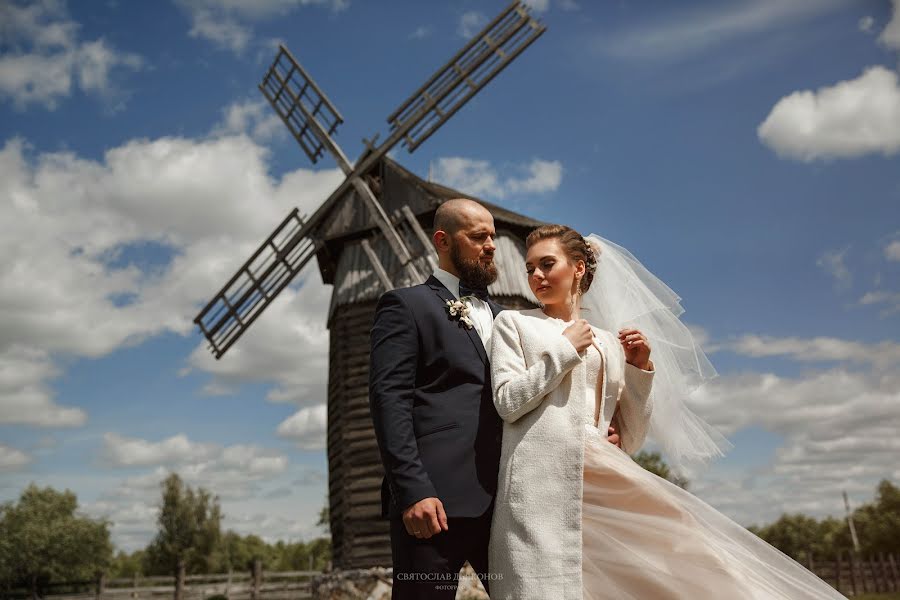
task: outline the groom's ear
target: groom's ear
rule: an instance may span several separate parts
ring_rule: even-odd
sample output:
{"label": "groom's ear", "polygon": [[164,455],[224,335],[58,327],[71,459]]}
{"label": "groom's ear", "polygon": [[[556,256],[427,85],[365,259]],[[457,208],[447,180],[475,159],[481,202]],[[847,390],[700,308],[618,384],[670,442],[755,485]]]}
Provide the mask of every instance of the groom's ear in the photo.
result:
{"label": "groom's ear", "polygon": [[439,253],[442,251],[448,251],[449,249],[450,242],[448,233],[441,229],[439,229],[434,232],[432,239],[436,249]]}

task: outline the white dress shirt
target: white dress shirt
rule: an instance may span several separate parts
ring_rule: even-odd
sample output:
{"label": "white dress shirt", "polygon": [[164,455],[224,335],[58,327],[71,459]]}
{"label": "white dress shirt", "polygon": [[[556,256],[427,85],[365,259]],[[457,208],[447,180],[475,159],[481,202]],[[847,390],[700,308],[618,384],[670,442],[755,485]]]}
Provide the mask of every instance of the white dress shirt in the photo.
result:
{"label": "white dress shirt", "polygon": [[[484,301],[477,297],[469,296],[463,301],[471,308],[470,317],[474,324],[474,329],[478,334],[489,357],[491,349],[491,337],[493,322],[493,314],[488,304]],[[442,269],[439,268],[435,270],[434,275],[454,296],[457,300],[460,298],[459,289],[460,279],[456,276]]]}

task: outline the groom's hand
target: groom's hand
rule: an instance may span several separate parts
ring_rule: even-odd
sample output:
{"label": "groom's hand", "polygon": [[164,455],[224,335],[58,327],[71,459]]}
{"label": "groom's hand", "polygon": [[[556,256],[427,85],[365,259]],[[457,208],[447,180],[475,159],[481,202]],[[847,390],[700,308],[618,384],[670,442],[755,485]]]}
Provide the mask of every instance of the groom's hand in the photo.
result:
{"label": "groom's hand", "polygon": [[421,539],[427,539],[440,532],[448,530],[447,516],[440,500],[434,496],[420,500],[403,511],[402,519],[406,529],[409,534]]}

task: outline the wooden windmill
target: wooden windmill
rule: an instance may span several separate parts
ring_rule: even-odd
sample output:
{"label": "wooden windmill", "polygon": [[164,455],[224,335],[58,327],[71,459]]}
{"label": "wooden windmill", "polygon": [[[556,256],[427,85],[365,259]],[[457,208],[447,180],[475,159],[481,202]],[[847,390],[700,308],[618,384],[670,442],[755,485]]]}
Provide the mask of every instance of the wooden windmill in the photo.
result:
{"label": "wooden windmill", "polygon": [[[429,233],[437,206],[451,198],[471,196],[421,179],[386,156],[398,142],[413,151],[546,30],[544,26],[531,17],[525,4],[516,0],[505,9],[388,117],[390,132],[381,146],[366,140],[362,157],[352,165],[332,137],[343,119],[329,99],[283,45],[259,87],[313,164],[328,151],[347,177],[308,219],[294,209],[194,319],[219,360],[314,256],[317,260],[323,282],[334,286],[328,320],[330,330],[327,447],[329,466],[329,509],[334,565],[345,569],[391,565],[388,522],[380,520],[380,484],[383,473],[368,406],[368,340],[378,296],[386,290],[423,282],[438,264]],[[534,306],[522,271],[525,235],[542,223],[482,201],[493,214],[498,235],[496,257],[501,276],[489,289],[502,304],[511,307]]]}

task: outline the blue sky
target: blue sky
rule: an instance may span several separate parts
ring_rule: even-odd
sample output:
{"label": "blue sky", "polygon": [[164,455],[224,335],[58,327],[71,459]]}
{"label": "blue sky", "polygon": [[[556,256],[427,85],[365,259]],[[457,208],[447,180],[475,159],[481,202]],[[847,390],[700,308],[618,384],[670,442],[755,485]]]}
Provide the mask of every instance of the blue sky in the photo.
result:
{"label": "blue sky", "polygon": [[[327,490],[324,432],[328,333],[323,324],[331,290],[308,268],[221,362],[211,359],[191,321],[197,312],[294,205],[310,213],[342,179],[330,160],[311,166],[256,89],[280,42],[286,43],[347,119],[336,138],[349,157],[359,156],[362,138],[388,131],[384,119],[506,2],[363,2],[356,0],[209,0],[144,3],[0,2],[0,500],[14,499],[29,482],[75,490],[86,513],[112,519],[114,540],[121,549],[141,548],[153,535],[159,481],[170,470],[221,495],[227,527],[273,539],[305,539],[321,533],[314,524]],[[898,480],[900,373],[900,83],[900,3],[896,0],[730,0],[726,2],[606,2],[532,0],[533,11],[549,28],[541,38],[412,156],[397,148],[393,155],[413,171],[539,219],[564,222],[623,244],[682,296],[686,321],[701,338],[721,376],[696,395],[693,406],[736,444],[730,455],[691,480],[693,491],[743,524],[772,520],[784,511],[840,515],[844,488],[854,503],[868,501],[879,478]]]}

